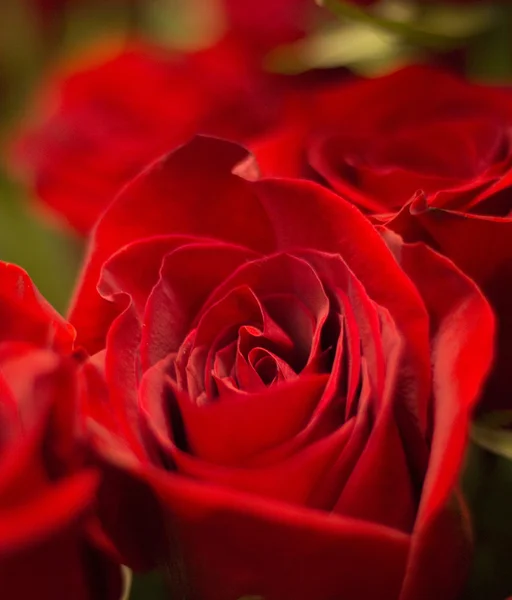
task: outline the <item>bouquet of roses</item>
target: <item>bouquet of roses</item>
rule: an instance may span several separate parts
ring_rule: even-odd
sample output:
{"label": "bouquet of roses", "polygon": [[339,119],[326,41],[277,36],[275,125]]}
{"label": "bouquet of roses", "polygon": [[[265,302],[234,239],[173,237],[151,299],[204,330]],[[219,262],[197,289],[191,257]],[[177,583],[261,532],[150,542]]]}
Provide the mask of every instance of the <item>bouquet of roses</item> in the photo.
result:
{"label": "bouquet of roses", "polygon": [[[197,0],[179,8],[165,3],[115,2],[105,38],[78,52],[68,46],[78,35],[75,23],[101,22],[106,6],[76,2],[23,2],[23,10],[4,10],[34,34],[40,82],[21,68],[0,70],[6,98],[20,98],[16,119],[3,101],[4,129],[2,195],[15,198],[14,178],[32,199],[27,210],[19,200],[3,204],[0,237],[0,270],[0,598],[7,600],[376,600],[503,600],[512,593],[512,431],[512,89],[512,10],[507,3],[357,2],[298,0]],[[56,307],[40,295],[27,271]],[[77,272],[72,295],[66,281]],[[14,65],[16,51],[0,65]],[[56,311],[69,303],[65,319]],[[22,105],[21,90],[32,90]]]}

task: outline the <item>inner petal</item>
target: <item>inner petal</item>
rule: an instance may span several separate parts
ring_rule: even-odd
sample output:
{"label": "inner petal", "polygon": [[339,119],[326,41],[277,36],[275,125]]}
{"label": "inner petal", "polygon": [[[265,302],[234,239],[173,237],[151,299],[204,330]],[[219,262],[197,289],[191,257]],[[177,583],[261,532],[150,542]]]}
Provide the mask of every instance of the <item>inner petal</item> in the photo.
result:
{"label": "inner petal", "polygon": [[215,355],[213,366],[213,374],[217,377],[222,378],[229,377],[232,371],[237,351],[237,341],[233,340],[217,352]]}
{"label": "inner petal", "polygon": [[[194,320],[204,302],[215,288],[239,266],[258,256],[248,249],[231,244],[205,240],[193,243],[189,240],[183,245],[170,251],[160,262],[160,278],[149,295],[145,308],[141,347],[142,366],[146,368],[172,352],[178,351],[189,331],[197,325]],[[126,268],[134,268],[129,263]],[[159,253],[164,251],[158,247]]]}
{"label": "inner petal", "polygon": [[215,400],[217,396],[216,380],[230,376],[233,382],[250,391],[257,390],[262,382],[266,386],[268,374],[262,378],[255,368],[255,363],[247,359],[253,348],[265,349],[269,352],[268,356],[276,356],[282,359],[281,379],[295,373],[294,362],[295,349],[294,342],[286,332],[269,316],[263,305],[248,286],[242,285],[234,289],[204,312],[193,335],[188,336],[180,352],[176,367],[181,373],[186,372],[181,382],[193,398],[197,399],[201,398],[201,402]]}
{"label": "inner petal", "polygon": [[237,385],[239,390],[251,393],[252,392],[260,391],[266,387],[260,376],[254,367],[254,365],[249,362],[248,358],[242,353],[238,346],[233,372],[233,377]]}
{"label": "inner petal", "polygon": [[262,331],[255,327],[247,326],[242,326],[239,331],[239,341],[238,348],[240,353],[244,356],[248,356],[252,348],[257,347],[265,348],[281,356],[286,360],[293,361],[294,347],[293,341],[289,337],[267,314],[262,305],[263,326]]}
{"label": "inner petal", "polygon": [[[283,253],[273,255],[246,263],[239,268],[218,287],[204,305],[203,311],[208,309],[212,304],[217,302],[232,289],[244,285],[249,287],[262,303],[267,310],[268,317],[280,325],[282,330],[295,342],[295,336],[302,334],[290,330],[293,324],[293,317],[283,317],[284,307],[277,308],[279,296],[293,298],[298,302],[297,307],[290,306],[290,310],[297,315],[300,311],[300,305],[304,306],[307,312],[312,315],[317,324],[317,328],[321,328],[329,313],[329,300],[326,294],[322,283],[312,266],[306,261],[299,257]],[[301,320],[296,325],[303,325],[304,318],[296,317]]]}
{"label": "inner petal", "polygon": [[[269,386],[277,380],[278,370],[277,362],[273,356],[267,353],[266,349],[260,348],[255,348],[249,354],[249,359],[255,370],[265,385]],[[256,354],[261,354],[258,358],[254,358]]]}
{"label": "inner petal", "polygon": [[323,324],[307,307],[299,298],[291,294],[281,293],[268,295],[262,298],[263,305],[270,315],[283,329],[293,341],[294,363],[297,371],[301,370],[319,354],[319,334]]}
{"label": "inner petal", "polygon": [[259,327],[263,327],[263,317],[260,304],[251,289],[246,286],[241,286],[232,290],[224,297],[208,309],[203,315],[196,328],[189,334],[180,348],[176,361],[177,381],[178,385],[196,399],[204,392],[211,398],[213,389],[212,374],[214,370],[214,362],[218,351],[236,340],[238,328],[243,325],[254,324]]}
{"label": "inner petal", "polygon": [[260,377],[263,383],[268,386],[273,383],[290,379],[297,376],[294,370],[283,359],[264,348],[259,347],[251,350],[248,356],[249,362]]}
{"label": "inner petal", "polygon": [[295,436],[308,422],[315,407],[321,398],[327,379],[326,375],[305,376],[268,387],[264,387],[261,391],[249,393],[224,385],[218,402],[192,403],[189,395],[169,380],[173,394],[177,401],[183,421],[189,452],[200,458],[225,466],[244,463],[250,458]]}

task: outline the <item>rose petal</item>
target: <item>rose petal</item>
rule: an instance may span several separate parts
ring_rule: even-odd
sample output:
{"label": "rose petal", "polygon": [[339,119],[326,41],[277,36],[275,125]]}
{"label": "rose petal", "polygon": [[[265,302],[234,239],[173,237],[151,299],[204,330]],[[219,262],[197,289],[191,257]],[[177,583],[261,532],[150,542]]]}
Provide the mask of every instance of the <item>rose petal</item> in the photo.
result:
{"label": "rose petal", "polygon": [[80,342],[92,353],[102,347],[105,333],[105,322],[98,317],[106,307],[95,291],[101,266],[113,253],[126,244],[151,235],[182,234],[214,238],[247,246],[261,252],[273,246],[273,233],[258,200],[243,180],[230,171],[248,155],[240,145],[211,138],[197,137],[191,142],[156,162],[126,186],[106,211],[96,227],[87,261],[70,313],[70,318],[79,331]]}
{"label": "rose petal", "polygon": [[[173,519],[178,545],[176,549],[187,563],[188,583],[195,594],[206,600],[224,600],[257,593],[269,600],[288,598],[307,600],[316,597],[343,597],[347,600],[378,597],[384,600],[395,600],[399,591],[410,537],[389,528],[292,506],[288,504],[253,497],[223,487],[198,483],[179,476],[152,470],[141,474],[154,487]],[[307,565],[308,576],[298,576]],[[218,544],[218,536],[223,535],[223,545]],[[267,551],[271,539],[272,552]]]}
{"label": "rose petal", "polygon": [[[306,507],[327,511],[332,509],[331,505],[320,505],[317,501],[319,497],[318,490],[325,487],[323,476],[343,450],[353,431],[354,420],[350,419],[335,432],[277,463],[261,467],[248,468],[244,464],[240,469],[233,465],[228,466],[212,464],[175,449],[170,451],[179,472],[195,479],[260,496]],[[330,494],[324,494],[324,498],[332,495],[332,490]]]}
{"label": "rose petal", "polygon": [[[399,385],[402,374],[402,356],[405,346],[389,314],[382,311],[384,327],[382,340],[383,354],[386,358],[386,382],[382,397],[378,403],[379,409],[373,417],[374,423],[365,448],[353,469],[336,505],[335,511],[369,521],[378,522],[407,532],[411,531],[416,516],[418,491],[413,489],[406,453],[395,418],[395,406],[401,401]],[[425,454],[428,449],[425,442]]]}
{"label": "rose petal", "polygon": [[84,472],[43,491],[35,505],[30,502],[8,508],[3,507],[0,516],[0,555],[5,555],[37,542],[42,539],[84,517],[85,511],[89,509],[93,502],[95,490],[98,484],[98,476],[92,472]]}
{"label": "rose petal", "polygon": [[409,600],[426,593],[432,596],[454,595],[464,579],[468,565],[468,546],[464,544],[464,532],[459,531],[464,525],[464,516],[449,503],[449,494],[456,487],[467,439],[468,422],[493,356],[493,314],[482,294],[473,282],[448,260],[422,244],[404,244],[397,235],[391,241],[402,265],[416,283],[424,298],[432,318],[434,330],[433,349],[433,369],[435,406],[431,454],[413,539],[413,546],[401,600]]}
{"label": "rose petal", "polygon": [[430,208],[418,202],[410,207],[411,212],[402,222],[390,223],[390,227],[403,234],[406,241],[411,240],[409,226],[414,228],[414,239],[430,239],[435,247],[452,260],[481,287],[492,306],[499,320],[496,359],[481,405],[488,409],[508,408],[508,398],[503,392],[509,379],[509,366],[512,359],[512,347],[509,342],[512,331],[512,314],[510,310],[510,300],[512,296],[512,246],[509,241],[512,231],[512,220],[479,216],[452,211]]}
{"label": "rose petal", "polygon": [[160,278],[147,299],[144,317],[144,328],[141,345],[141,357],[143,370],[147,368],[170,353],[177,351],[202,305],[210,293],[238,267],[246,262],[255,258],[257,254],[246,248],[217,242],[188,244],[177,249],[164,257],[160,269]]}
{"label": "rose petal", "polygon": [[241,464],[252,456],[285,440],[296,434],[307,422],[324,389],[327,378],[324,374],[304,377],[267,388],[261,392],[251,394],[235,391],[224,393],[217,402],[198,406],[192,403],[189,398],[178,389],[173,390],[179,403],[189,446],[192,453],[205,460],[223,465],[232,465]]}
{"label": "rose petal", "polygon": [[51,348],[63,352],[70,352],[76,332],[50,305],[39,293],[27,273],[21,267],[0,261],[0,316],[2,320],[2,339],[11,341],[24,341]]}

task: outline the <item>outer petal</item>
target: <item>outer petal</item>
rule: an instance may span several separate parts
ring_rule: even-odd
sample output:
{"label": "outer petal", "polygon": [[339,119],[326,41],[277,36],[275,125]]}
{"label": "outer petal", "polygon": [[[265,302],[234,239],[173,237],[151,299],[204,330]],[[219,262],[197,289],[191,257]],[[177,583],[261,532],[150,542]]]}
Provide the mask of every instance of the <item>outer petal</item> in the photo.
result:
{"label": "outer petal", "polygon": [[492,306],[498,319],[496,360],[482,400],[482,406],[486,409],[511,408],[511,397],[505,393],[509,379],[509,366],[512,360],[512,346],[510,342],[512,335],[512,313],[509,306],[512,301],[512,245],[510,241],[512,233],[512,218],[486,217],[439,209],[429,208],[423,198],[419,198],[387,225],[402,235],[406,241],[424,240],[452,260],[481,287]]}
{"label": "outer petal", "polygon": [[[321,513],[259,498],[211,485],[205,485],[156,470],[141,474],[151,483],[168,511],[170,525],[176,539],[175,558],[182,554],[188,567],[187,580],[182,582],[181,594],[188,588],[191,598],[205,600],[235,600],[246,595],[260,595],[267,600],[326,598],[342,597],[347,600],[372,600],[377,597],[387,600],[396,600],[403,573],[404,562],[408,549],[408,536],[384,527]],[[170,564],[171,573],[179,564]]]}
{"label": "outer petal", "polygon": [[79,341],[92,352],[102,348],[105,334],[104,326],[98,324],[105,306],[95,290],[102,264],[119,248],[138,239],[161,234],[184,234],[214,238],[247,246],[260,251],[271,250],[274,244],[272,229],[258,199],[243,180],[232,173],[233,168],[247,157],[247,152],[239,145],[210,138],[200,137],[160,160],[128,185],[112,204],[96,227],[85,268],[72,306],[70,319],[79,329]]}
{"label": "outer petal", "polygon": [[[88,545],[83,537],[85,520],[81,514],[76,523],[61,524],[58,530],[49,537],[43,538],[7,555],[0,555],[0,585],[5,598],[31,599],[36,597],[42,600],[55,600],[61,598],[73,598],[79,600],[119,600],[121,593],[121,579],[120,568]],[[33,515],[38,513],[41,519],[45,516],[39,509],[39,503],[26,508],[18,514],[6,515],[6,519],[13,517],[12,526],[22,521],[27,525],[33,521]],[[48,495],[47,501],[51,502],[55,499]]]}
{"label": "outer petal", "polygon": [[414,533],[410,559],[401,600],[411,600],[421,597],[451,598],[456,596],[464,582],[469,564],[469,557],[465,516],[452,501],[460,473],[467,437],[470,416],[492,361],[494,324],[492,311],[476,285],[447,259],[438,255],[424,244],[404,244],[398,236],[387,235],[399,261],[421,291],[432,318],[433,328],[433,351],[434,407],[431,455]]}

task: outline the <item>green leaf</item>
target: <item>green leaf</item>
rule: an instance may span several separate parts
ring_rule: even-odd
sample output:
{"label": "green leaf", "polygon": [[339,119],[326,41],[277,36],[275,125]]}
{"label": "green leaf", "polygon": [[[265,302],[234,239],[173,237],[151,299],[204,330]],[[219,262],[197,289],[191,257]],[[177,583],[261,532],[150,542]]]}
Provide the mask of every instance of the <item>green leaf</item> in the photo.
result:
{"label": "green leaf", "polygon": [[[403,41],[416,45],[437,50],[446,50],[458,45],[462,41],[479,34],[491,27],[496,17],[496,8],[489,6],[459,7],[437,4],[420,12],[403,10],[402,12],[396,10],[402,5],[405,9],[408,4],[392,2],[383,3],[380,11],[375,10],[371,11],[345,0],[317,0],[318,4],[324,7],[341,19],[349,19],[368,24],[383,31],[395,34]],[[396,14],[401,18],[389,16]]]}
{"label": "green leaf", "polygon": [[392,0],[380,3],[371,11],[343,0],[321,0],[321,4],[339,17],[339,21],[328,23],[312,32],[308,37],[297,42],[274,49],[267,57],[266,65],[269,70],[284,73],[304,72],[310,69],[345,66],[366,76],[378,75],[411,62],[417,62],[429,57],[432,51],[442,52],[473,43],[495,31],[499,14],[497,7],[482,5],[458,7],[441,4],[429,5],[421,8],[414,3]]}
{"label": "green leaf", "polygon": [[373,28],[363,23],[346,23],[334,28],[314,33],[305,39],[276,49],[267,56],[266,65],[269,70],[278,72],[291,73],[302,72],[317,68],[327,68],[339,66],[346,66],[369,73],[378,71],[381,66],[390,66],[410,55],[395,36],[386,32],[378,32]]}
{"label": "green leaf", "polygon": [[496,411],[485,415],[473,423],[470,433],[470,437],[474,443],[488,451],[508,459],[512,460],[512,422],[512,411],[509,410],[505,411]]}

